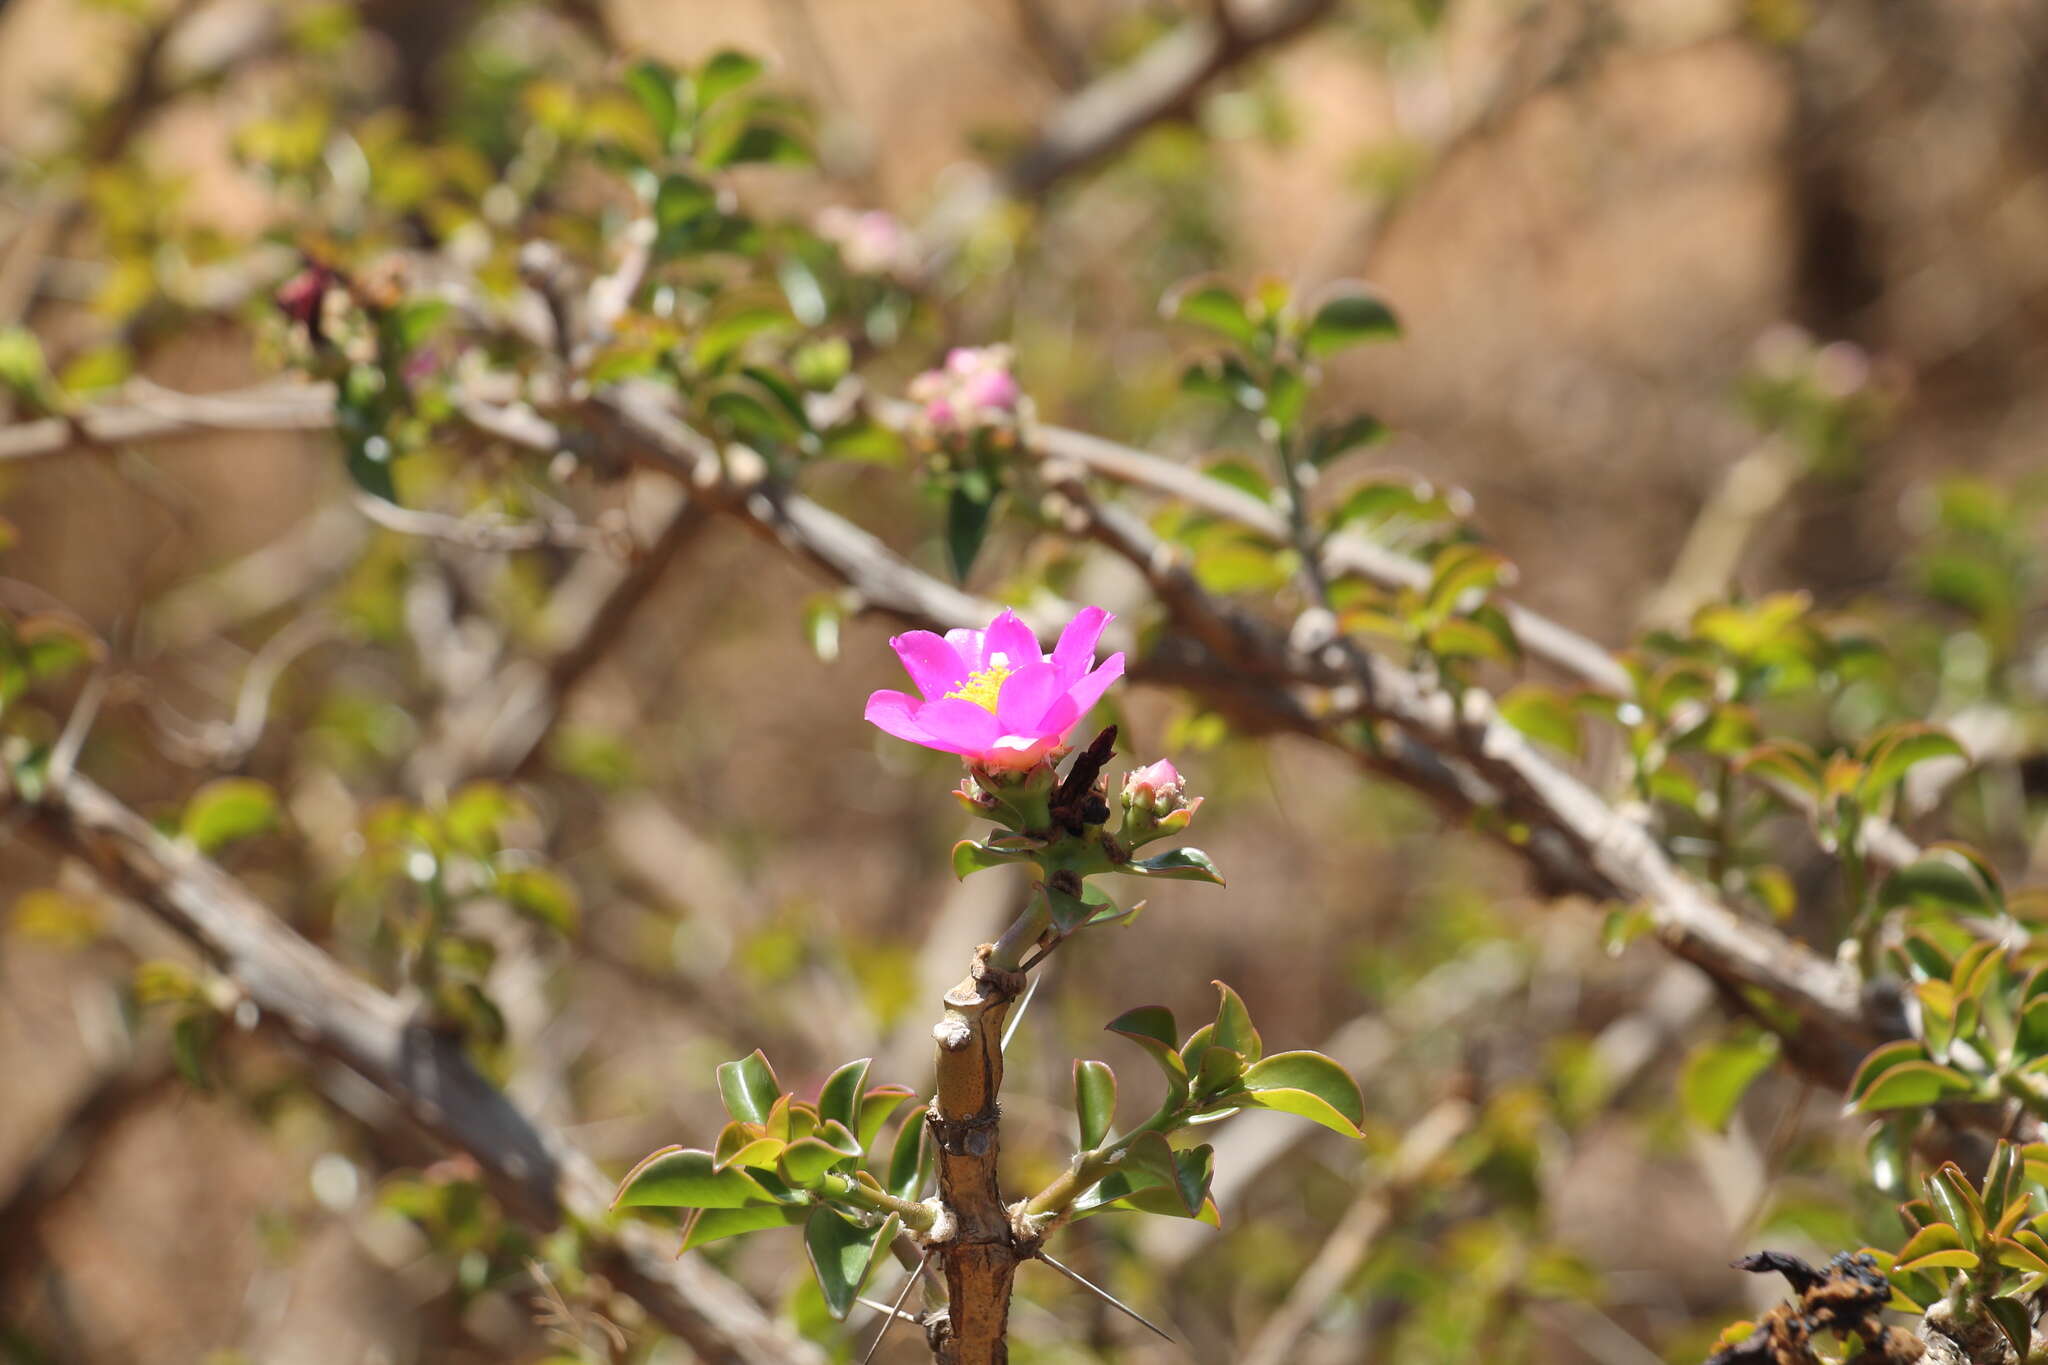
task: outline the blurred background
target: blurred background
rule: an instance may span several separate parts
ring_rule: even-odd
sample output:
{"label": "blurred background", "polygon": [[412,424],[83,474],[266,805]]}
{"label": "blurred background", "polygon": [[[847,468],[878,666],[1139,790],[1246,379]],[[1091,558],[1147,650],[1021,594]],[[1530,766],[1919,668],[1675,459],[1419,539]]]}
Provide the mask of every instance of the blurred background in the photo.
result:
{"label": "blurred background", "polygon": [[[479,3],[0,0],[0,346],[28,336],[64,393],[231,390],[276,375],[296,354],[268,296],[308,252],[445,244],[507,184],[558,218],[571,253],[590,248],[596,176],[535,150],[553,118],[645,56],[689,67],[728,47],[762,58],[764,88],[800,103],[816,166],[736,171],[727,188],[763,216],[882,209],[908,234],[919,312],[861,363],[885,392],[956,345],[1008,342],[1039,417],[1196,462],[1211,445],[1176,390],[1189,342],[1157,309],[1179,279],[1370,280],[1402,317],[1403,336],[1333,364],[1325,392],[1388,425],[1365,462],[1469,493],[1472,525],[1516,564],[1515,596],[1613,649],[1723,593],[1792,590],[1897,629],[1921,662],[1901,690],[1931,705],[1946,695],[1958,621],[1997,620],[2010,653],[2037,623],[2048,301],[2048,5],[2035,0],[1292,0],[957,0]],[[1774,1074],[1727,1117],[1685,1091],[1724,1026],[1708,987],[1647,941],[1610,954],[1605,908],[1544,896],[1517,861],[1311,741],[1240,735],[1169,688],[1137,687],[1117,705],[1132,760],[1171,754],[1206,802],[1196,831],[1230,886],[1168,886],[1134,925],[1059,960],[1013,1055],[1004,1144],[1021,1186],[1065,1160],[1070,1059],[1128,1062],[1126,1106],[1151,1080],[1102,1023],[1140,1002],[1203,1018],[1223,977],[1247,999],[1270,1047],[1326,1047],[1359,1073],[1374,1131],[1366,1150],[1271,1115],[1217,1129],[1223,1229],[1105,1216],[1075,1230],[1069,1258],[1176,1333],[1164,1345],[1054,1277],[1025,1270],[1016,1353],[1031,1361],[1688,1361],[1778,1293],[1724,1268],[1759,1244],[1822,1254],[1893,1234],[1836,1098]],[[656,1145],[714,1138],[713,1065],[760,1046],[802,1094],[846,1057],[875,1055],[875,1079],[925,1084],[932,999],[1016,905],[1004,873],[954,883],[950,762],[883,739],[859,720],[867,691],[897,684],[884,621],[832,618],[828,586],[771,544],[718,524],[685,543],[517,781],[532,814],[521,832],[581,906],[571,935],[497,937],[493,1074],[615,1174]],[[0,1357],[23,1362],[371,1362],[693,1358],[609,1303],[546,1284],[549,1249],[477,1194],[461,1165],[282,1039],[138,1003],[137,964],[191,960],[165,932],[100,897],[36,843],[12,840],[0,871]],[[228,865],[301,930],[374,963],[378,894],[357,865],[376,803],[426,791],[414,763],[437,698],[487,684],[501,656],[435,674],[422,647],[492,620],[524,630],[562,552],[491,555],[487,571],[360,517],[329,434],[218,431],[0,463],[9,607],[60,603],[106,641],[119,667],[84,767],[146,814],[171,819],[202,782],[253,775],[279,792],[285,832],[226,849]],[[941,563],[929,508],[880,466],[848,464],[806,486],[929,568]],[[843,1357],[868,1341],[822,1320],[791,1237],[763,1234],[715,1247],[721,1265]],[[1002,597],[1034,571],[1029,536],[999,531],[971,584]],[[258,663],[278,676],[254,735],[221,728]],[[578,513],[632,521],[630,489],[565,492]],[[1960,580],[1979,559],[1999,565],[1995,603]],[[2016,817],[2001,847],[2024,870],[2032,825]],[[1335,1280],[1305,1303],[1294,1289],[1318,1262]],[[25,380],[0,415],[41,416]],[[882,1357],[923,1358],[908,1331]]]}

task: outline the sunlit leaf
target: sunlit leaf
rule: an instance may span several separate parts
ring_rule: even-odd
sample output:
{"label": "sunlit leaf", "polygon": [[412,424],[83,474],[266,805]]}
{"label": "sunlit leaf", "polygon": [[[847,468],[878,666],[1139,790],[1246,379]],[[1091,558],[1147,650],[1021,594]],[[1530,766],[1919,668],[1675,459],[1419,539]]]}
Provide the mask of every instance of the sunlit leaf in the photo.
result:
{"label": "sunlit leaf", "polygon": [[1106,1063],[1078,1059],[1074,1064],[1075,1107],[1079,1126],[1081,1150],[1088,1151],[1100,1146],[1113,1125],[1116,1104],[1117,1084],[1113,1071]]}
{"label": "sunlit leaf", "polygon": [[181,819],[181,835],[196,848],[210,854],[237,841],[273,830],[278,822],[280,807],[274,792],[264,783],[250,778],[229,777],[214,780],[201,787],[186,803]]}

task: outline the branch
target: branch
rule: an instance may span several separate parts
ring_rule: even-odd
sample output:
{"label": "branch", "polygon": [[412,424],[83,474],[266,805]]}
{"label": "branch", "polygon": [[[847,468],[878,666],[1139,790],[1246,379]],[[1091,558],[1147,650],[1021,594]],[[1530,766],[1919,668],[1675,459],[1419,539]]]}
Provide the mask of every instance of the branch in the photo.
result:
{"label": "branch", "polygon": [[1475,1116],[1472,1104],[1463,1100],[1444,1100],[1416,1123],[1408,1132],[1386,1175],[1358,1196],[1289,1291],[1281,1307],[1260,1328],[1241,1357],[1242,1365],[1282,1365],[1295,1358],[1296,1345],[1369,1256],[1384,1231],[1391,1225],[1429,1169],[1469,1130]]}
{"label": "branch", "polygon": [[[1812,1027],[1789,1041],[1811,1071],[1841,1086],[1881,1034],[1865,1017],[1856,984],[1847,973],[1765,924],[1741,918],[1676,868],[1642,825],[1623,815],[1583,783],[1545,759],[1521,733],[1500,719],[1483,690],[1467,689],[1459,699],[1368,652],[1332,640],[1300,648],[1260,622],[1204,593],[1173,550],[1120,508],[1094,502],[1079,476],[1048,478],[1078,513],[1084,530],[1144,573],[1183,629],[1214,649],[1223,667],[1261,677],[1311,683],[1326,690],[1324,741],[1357,751],[1335,731],[1349,717],[1385,722],[1447,764],[1495,788],[1494,809],[1551,836],[1547,844],[1534,837],[1509,845],[1573,889],[1604,899],[1643,902],[1665,946],[1733,989],[1761,988]],[[1423,789],[1443,805],[1457,796],[1441,786]],[[1387,771],[1386,755],[1366,752],[1362,759]]]}
{"label": "branch", "polygon": [[[1136,566],[1197,645],[1171,639],[1133,675],[1184,686],[1254,729],[1304,733],[1423,792],[1454,816],[1495,810],[1530,825],[1530,838],[1509,845],[1536,869],[1548,888],[1648,904],[1660,939],[1732,990],[1760,988],[1815,1026],[1810,1038],[1792,1040],[1815,1075],[1828,1083],[1846,1083],[1862,1054],[1883,1033],[1866,1018],[1850,977],[1766,924],[1741,918],[1673,866],[1648,831],[1549,760],[1496,715],[1486,694],[1469,690],[1462,702],[1375,656],[1332,645],[1299,649],[1268,625],[1203,593],[1174,551],[1122,508],[1094,502],[1077,471],[1046,473],[1083,515],[1082,530]],[[995,608],[910,566],[867,532],[772,480],[759,458],[728,458],[674,413],[665,390],[628,383],[599,394],[582,407],[595,439],[622,459],[665,471],[714,508],[855,592],[863,606],[909,624],[941,629],[985,623]],[[553,423],[530,410],[471,403],[464,416],[500,437],[539,450],[560,450],[564,439]],[[1139,453],[1061,432],[1061,451],[1102,470],[1114,466],[1178,495],[1191,491]],[[1361,717],[1392,726],[1377,748],[1347,737],[1346,722]],[[1234,513],[1286,533],[1278,517],[1249,498]],[[1419,571],[1358,551],[1361,560],[1390,575]],[[1560,647],[1591,671],[1589,643]],[[303,411],[274,393],[265,397],[275,413]]]}
{"label": "branch", "polygon": [[1256,13],[1237,13],[1229,25],[1218,24],[1219,13],[1189,21],[1157,41],[1132,63],[1095,81],[1061,103],[1041,125],[1035,138],[1010,162],[1004,177],[1009,192],[1025,199],[1041,196],[1060,180],[1109,158],[1154,124],[1188,114],[1209,82],[1305,31],[1334,10],[1336,0],[1272,0],[1256,7]]}
{"label": "branch", "polygon": [[611,1186],[596,1166],[557,1131],[522,1114],[469,1064],[456,1040],[418,1024],[397,1000],[355,978],[271,913],[243,885],[212,862],[164,837],[148,822],[87,780],[75,777],[34,805],[20,804],[30,830],[58,850],[81,860],[111,886],[141,904],[193,942],[302,1047],[343,1063],[393,1099],[418,1126],[473,1157],[511,1213],[543,1232],[571,1222],[586,1230],[594,1263],[624,1292],[705,1358],[734,1365],[816,1365],[823,1357],[769,1321],[741,1289],[694,1258],[675,1259],[655,1231],[630,1223],[607,1229]]}

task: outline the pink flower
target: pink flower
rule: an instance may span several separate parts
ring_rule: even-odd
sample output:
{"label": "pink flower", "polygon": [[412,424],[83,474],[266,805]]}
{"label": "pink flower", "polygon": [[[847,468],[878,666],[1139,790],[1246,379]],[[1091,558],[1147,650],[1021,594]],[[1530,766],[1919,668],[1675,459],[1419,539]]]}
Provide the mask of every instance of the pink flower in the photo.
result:
{"label": "pink flower", "polygon": [[961,392],[972,406],[980,409],[1001,412],[1013,412],[1021,394],[1013,376],[1003,369],[987,369],[969,377],[961,386]]}
{"label": "pink flower", "polygon": [[840,206],[830,206],[819,213],[813,225],[819,236],[837,245],[847,270],[859,275],[913,277],[917,269],[917,244],[907,229],[893,216],[881,210],[858,211]]}
{"label": "pink flower", "polygon": [[972,764],[1001,769],[1030,769],[1057,747],[1124,669],[1124,655],[1118,652],[1096,666],[1094,648],[1111,615],[1098,607],[1087,607],[1065,627],[1051,655],[1042,654],[1037,639],[1012,611],[1004,611],[984,630],[955,629],[942,637],[929,631],[912,631],[890,641],[922,696],[887,690],[871,694],[864,718],[891,735],[932,749],[959,754]]}
{"label": "pink flower", "polygon": [[999,345],[980,348],[955,348],[949,351],[942,366],[919,374],[908,387],[910,398],[922,405],[922,422],[928,431],[940,436],[982,427],[1007,425],[1014,419],[1023,394],[1010,370],[1012,356],[1008,347]]}

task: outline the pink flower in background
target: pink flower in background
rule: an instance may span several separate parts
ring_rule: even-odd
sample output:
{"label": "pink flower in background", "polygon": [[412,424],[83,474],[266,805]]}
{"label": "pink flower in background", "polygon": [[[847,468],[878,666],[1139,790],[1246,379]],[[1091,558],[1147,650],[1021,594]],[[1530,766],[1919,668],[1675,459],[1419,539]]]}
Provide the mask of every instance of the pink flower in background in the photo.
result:
{"label": "pink flower in background", "polygon": [[955,348],[949,352],[943,366],[918,375],[907,388],[911,399],[922,406],[921,418],[925,426],[939,434],[999,424],[1013,418],[1023,395],[1010,369],[1012,357],[1009,347],[1000,345],[980,348]]}
{"label": "pink flower in background", "polygon": [[1124,656],[1120,651],[1096,665],[1094,648],[1111,615],[1098,607],[1087,607],[1065,627],[1051,655],[1042,653],[1035,637],[1012,610],[1003,612],[984,630],[955,629],[943,636],[915,630],[890,641],[922,695],[884,690],[871,694],[864,718],[893,736],[992,768],[1031,768],[1059,746],[1111,683],[1123,674]]}
{"label": "pink flower in background", "polygon": [[891,214],[880,210],[861,211],[835,205],[821,210],[813,225],[819,236],[835,244],[847,269],[855,274],[912,278],[917,272],[918,246],[909,230]]}

